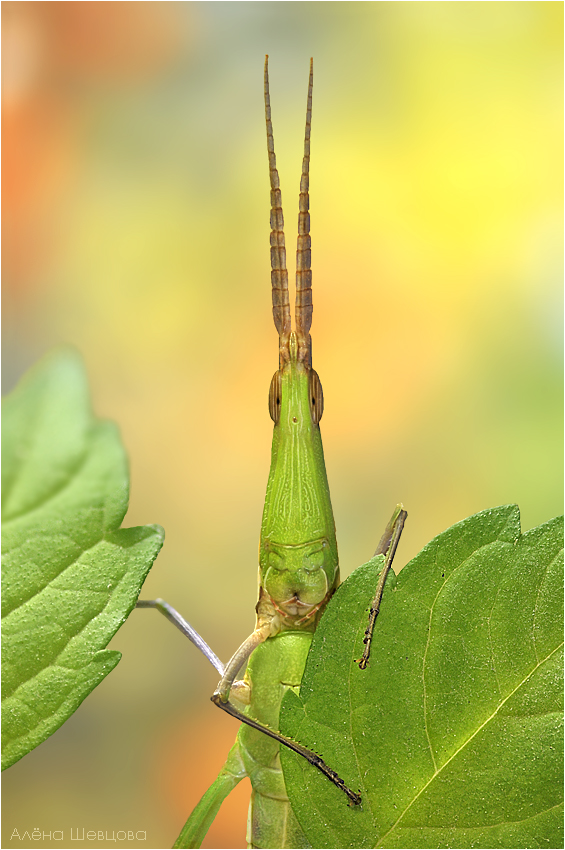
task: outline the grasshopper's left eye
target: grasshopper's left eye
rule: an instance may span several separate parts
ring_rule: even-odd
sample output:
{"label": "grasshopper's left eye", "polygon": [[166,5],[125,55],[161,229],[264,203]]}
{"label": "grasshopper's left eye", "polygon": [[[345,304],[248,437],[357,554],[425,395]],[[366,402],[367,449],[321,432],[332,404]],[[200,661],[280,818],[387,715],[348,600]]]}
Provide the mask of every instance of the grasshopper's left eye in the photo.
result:
{"label": "grasshopper's left eye", "polygon": [[269,412],[271,417],[275,424],[277,424],[280,418],[282,386],[282,377],[279,369],[273,376],[269,391]]}
{"label": "grasshopper's left eye", "polygon": [[322,417],[323,411],[323,395],[322,386],[318,374],[312,369],[310,369],[309,376],[309,396],[311,417],[314,424],[318,424]]}

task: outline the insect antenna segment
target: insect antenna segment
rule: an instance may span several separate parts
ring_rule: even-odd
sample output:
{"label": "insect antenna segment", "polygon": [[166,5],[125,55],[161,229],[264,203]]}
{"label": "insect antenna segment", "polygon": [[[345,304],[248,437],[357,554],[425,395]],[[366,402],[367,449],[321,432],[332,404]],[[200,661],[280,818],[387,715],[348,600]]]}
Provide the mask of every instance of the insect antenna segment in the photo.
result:
{"label": "insect antenna segment", "polygon": [[[271,195],[270,233],[272,300],[274,322],[280,338],[280,365],[289,358],[289,339],[291,331],[291,323],[282,202],[279,175],[277,170],[271,114],[268,67],[268,56],[266,56],[264,70],[264,92]],[[296,269],[295,329],[298,346],[298,359],[311,367],[311,345],[310,330],[312,319],[312,285],[309,201],[309,175],[313,74],[313,58],[310,63],[304,148],[300,185]]]}
{"label": "insect antenna segment", "polygon": [[276,164],[270,102],[268,66],[268,54],[265,58],[264,75],[264,90],[269,170],[271,193],[271,212],[270,216],[271,230],[270,238],[271,252],[271,274],[273,318],[280,340],[281,361],[288,350],[288,343],[291,330],[291,320],[288,285],[288,274],[286,266],[286,253],[284,231],[284,221],[279,176]]}
{"label": "insect antenna segment", "polygon": [[295,315],[296,330],[299,349],[298,358],[307,364],[311,366],[311,345],[310,330],[312,319],[312,289],[311,248],[309,202],[309,172],[313,76],[313,61],[311,57],[310,66],[303,162],[300,185],[297,250],[296,257],[296,292]]}

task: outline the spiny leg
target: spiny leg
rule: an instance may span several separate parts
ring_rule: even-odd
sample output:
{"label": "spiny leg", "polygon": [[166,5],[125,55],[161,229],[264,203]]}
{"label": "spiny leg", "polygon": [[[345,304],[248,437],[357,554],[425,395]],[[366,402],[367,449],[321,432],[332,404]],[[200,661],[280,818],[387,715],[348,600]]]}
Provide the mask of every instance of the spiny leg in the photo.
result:
{"label": "spiny leg", "polygon": [[[229,701],[230,694],[244,702],[246,694],[239,691],[248,690],[248,686],[234,680],[240,667],[246,662],[253,650],[269,636],[264,622],[239,648],[225,667],[205,641],[175,609],[162,599],[155,600],[139,600],[136,607],[156,609],[178,628],[205,656],[221,674],[222,678],[211,699],[214,704],[235,718],[272,738],[300,755],[320,771],[348,796],[351,804],[358,805],[361,801],[361,797],[346,786],[343,780],[332,770],[328,767],[320,756],[279,733],[247,716]],[[223,699],[228,681],[227,694]]]}
{"label": "spiny leg", "polygon": [[303,757],[312,765],[322,772],[326,777],[346,794],[351,804],[358,805],[361,801],[361,797],[350,789],[334,770],[328,767],[320,756],[289,738],[248,716],[235,707],[229,700],[232,690],[232,683],[240,668],[247,660],[256,647],[278,631],[278,617],[271,601],[263,593],[257,606],[257,627],[250,637],[245,640],[227,664],[223,676],[211,698],[214,704],[235,718],[255,729],[262,732]]}
{"label": "spiny leg", "polygon": [[362,658],[358,661],[360,669],[366,669],[369,659],[374,628],[379,611],[386,579],[394,558],[407,515],[401,504],[398,504],[380,540],[373,557],[381,554],[385,555],[385,563],[377,584],[375,595],[370,608],[368,625],[363,639],[364,647]]}
{"label": "spiny leg", "polygon": [[330,769],[321,757],[291,739],[248,717],[237,709],[229,702],[223,703],[218,693],[211,697],[212,702],[224,711],[255,729],[262,732],[303,757],[313,766],[319,770],[337,787],[345,793],[349,800],[351,805],[359,805],[361,801],[361,796],[350,789],[334,770]]}

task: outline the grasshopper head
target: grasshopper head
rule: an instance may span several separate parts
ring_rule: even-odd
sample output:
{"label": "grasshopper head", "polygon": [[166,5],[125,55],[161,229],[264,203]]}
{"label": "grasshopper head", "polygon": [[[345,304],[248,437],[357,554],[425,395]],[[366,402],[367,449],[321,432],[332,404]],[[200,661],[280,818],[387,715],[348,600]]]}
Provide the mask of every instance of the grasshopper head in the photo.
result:
{"label": "grasshopper head", "polygon": [[315,613],[321,609],[339,582],[336,539],[319,426],[323,410],[323,394],[320,380],[312,365],[310,329],[312,318],[312,286],[309,199],[309,171],[312,82],[312,64],[310,68],[303,164],[300,186],[296,275],[296,294],[294,330],[291,323],[281,194],[275,158],[266,61],[265,66],[265,101],[271,189],[271,272],[273,315],[279,338],[279,368],[272,379],[269,394],[269,411],[274,423],[272,458],[261,532],[260,551],[260,584],[289,627],[313,622]]}

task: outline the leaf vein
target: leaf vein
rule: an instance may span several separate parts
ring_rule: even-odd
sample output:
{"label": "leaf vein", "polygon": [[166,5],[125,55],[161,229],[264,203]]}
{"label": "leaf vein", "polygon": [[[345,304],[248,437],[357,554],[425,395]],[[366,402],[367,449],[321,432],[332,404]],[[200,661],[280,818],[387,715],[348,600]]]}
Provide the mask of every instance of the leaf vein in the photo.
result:
{"label": "leaf vein", "polygon": [[554,563],[561,557],[562,558],[562,549],[561,552],[557,554],[555,558],[550,561],[547,565],[542,578],[538,587],[538,591],[536,595],[536,601],[534,607],[534,612],[532,622],[532,637],[536,659],[539,660],[535,633],[535,627],[538,604],[542,588],[550,567]]}
{"label": "leaf vein", "polygon": [[[500,699],[503,697],[495,661],[494,649],[491,632],[491,623],[493,611],[496,604],[501,587],[499,583],[487,620],[487,627],[490,650],[490,654],[491,668],[494,674],[495,679]],[[540,661],[539,660],[536,653],[536,661]]]}
{"label": "leaf vein", "polygon": [[[120,545],[108,540],[103,535],[90,546],[83,549],[55,575],[50,578],[47,582],[35,589],[31,595],[24,599],[15,607],[3,615],[2,620],[5,627],[7,621],[10,616],[35,600],[49,588],[53,582],[61,578],[67,570],[77,565],[84,555],[96,549],[100,544],[105,542],[115,546]],[[65,591],[74,592],[72,588],[56,588],[61,592]],[[124,571],[119,579],[122,580],[127,571],[127,564],[124,564]],[[78,546],[80,545],[69,535],[65,535]]]}
{"label": "leaf vein", "polygon": [[[95,429],[93,427],[85,437],[85,447],[82,454],[75,464],[69,468],[67,477],[57,485],[50,492],[45,494],[39,502],[34,505],[25,507],[18,512],[14,513],[3,520],[3,526],[6,527],[23,517],[27,518],[34,513],[45,508],[46,505],[61,494],[72,485],[75,479],[86,465],[91,456],[91,443]],[[9,501],[9,492],[4,502]]]}
{"label": "leaf vein", "polygon": [[427,824],[422,824],[412,828],[416,828],[422,830],[448,830],[453,833],[474,830],[481,830],[494,829],[503,826],[507,826],[523,824],[528,822],[559,808],[563,805],[563,800],[553,806],[522,819],[511,821],[500,821],[494,824],[489,824],[473,826],[456,827],[450,826],[431,826]]}
{"label": "leaf vein", "polygon": [[563,646],[563,642],[560,643],[545,658],[538,662],[516,687],[502,700],[497,708],[444,763],[430,778],[422,787],[406,807],[405,809],[392,826],[379,841],[376,846],[378,847],[385,838],[394,830],[410,808],[433,781],[451,762],[478,734],[498,713],[504,705],[534,673],[540,666],[546,662]]}

